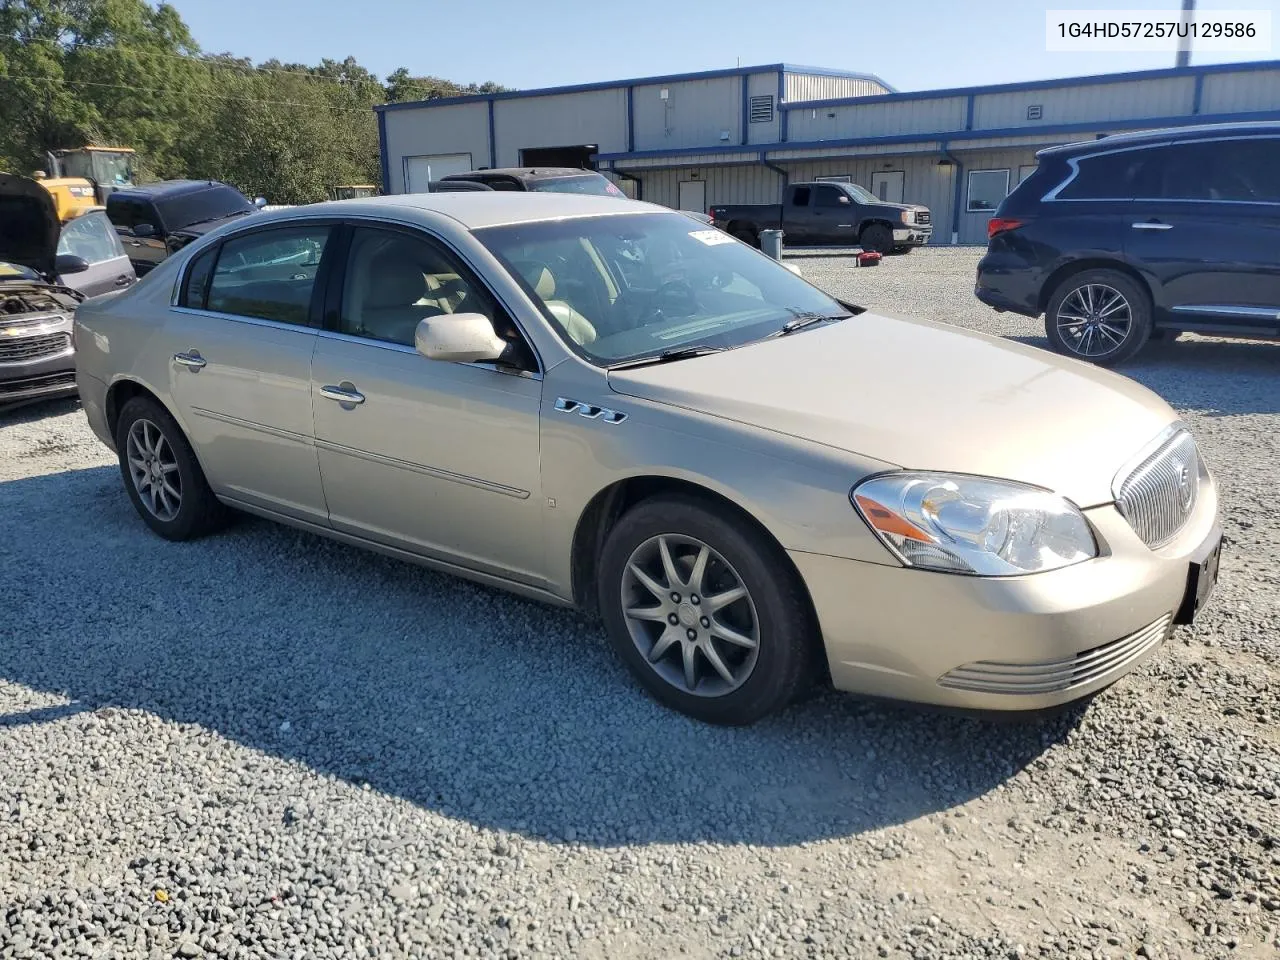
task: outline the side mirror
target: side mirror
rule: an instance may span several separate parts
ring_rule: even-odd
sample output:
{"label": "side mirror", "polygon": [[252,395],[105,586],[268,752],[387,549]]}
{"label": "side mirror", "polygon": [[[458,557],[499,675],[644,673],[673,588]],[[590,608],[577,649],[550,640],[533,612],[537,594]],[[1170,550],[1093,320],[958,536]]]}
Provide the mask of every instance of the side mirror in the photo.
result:
{"label": "side mirror", "polygon": [[801,268],[793,263],[784,261],[780,264],[786,269],[798,277],[804,278]]}
{"label": "side mirror", "polygon": [[267,205],[267,201],[265,197],[259,196],[254,198],[253,204],[256,208],[260,209]]}
{"label": "side mirror", "polygon": [[839,202],[843,205],[848,205],[852,202],[850,198],[846,195],[841,195],[839,198]]}
{"label": "side mirror", "polygon": [[139,238],[147,238],[154,237],[157,232],[154,225],[147,223],[139,223],[132,228],[132,236]]}
{"label": "side mirror", "polygon": [[77,255],[69,254],[58,254],[55,259],[55,272],[60,276],[84,272],[88,270],[90,265],[86,259]]}
{"label": "side mirror", "polygon": [[420,320],[415,333],[415,347],[420,354],[432,360],[466,363],[471,362],[491,362],[501,359],[509,346],[495,333],[490,319],[479,313],[459,313],[434,316]]}

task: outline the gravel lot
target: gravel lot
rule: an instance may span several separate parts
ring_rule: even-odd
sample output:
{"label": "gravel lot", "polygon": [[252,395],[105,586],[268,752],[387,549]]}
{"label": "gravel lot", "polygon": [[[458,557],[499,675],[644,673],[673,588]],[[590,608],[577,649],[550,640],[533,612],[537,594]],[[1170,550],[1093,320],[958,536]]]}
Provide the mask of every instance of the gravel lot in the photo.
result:
{"label": "gravel lot", "polygon": [[[1029,722],[986,723],[828,694],[747,731],[705,728],[650,704],[608,652],[598,626],[584,619],[252,519],[200,544],[170,545],[149,534],[126,499],[116,467],[73,403],[47,404],[0,416],[0,565],[0,958],[19,957],[686,957],[1275,957],[1280,941],[1280,514],[1275,505],[1280,446],[1280,346],[1189,339],[1150,347],[1126,370],[1184,410],[1223,486],[1228,549],[1215,602],[1143,669],[1072,714]],[[976,250],[920,251],[862,271],[833,256],[798,257],[810,279],[865,304],[1042,342],[1038,323],[987,311],[970,295]]]}

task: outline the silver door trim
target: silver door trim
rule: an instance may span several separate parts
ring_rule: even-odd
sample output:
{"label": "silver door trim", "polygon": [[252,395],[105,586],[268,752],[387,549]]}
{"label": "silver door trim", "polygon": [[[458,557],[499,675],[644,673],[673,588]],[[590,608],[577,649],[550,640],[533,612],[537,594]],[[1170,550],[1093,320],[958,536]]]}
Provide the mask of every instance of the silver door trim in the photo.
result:
{"label": "silver door trim", "polygon": [[191,412],[201,417],[252,430],[279,438],[296,442],[308,446],[314,445],[314,438],[282,429],[217,412],[196,406],[191,406]]}
{"label": "silver door trim", "polygon": [[1280,321],[1280,307],[1273,306],[1263,307],[1236,305],[1180,305],[1170,308],[1171,312],[1183,314],[1205,314],[1276,321]]}
{"label": "silver door trim", "polygon": [[528,499],[531,495],[529,491],[470,476],[455,473],[438,468],[397,459],[316,438],[314,442],[317,448],[331,452],[343,454],[378,464],[397,468],[438,479],[449,481],[522,500]]}
{"label": "silver door trim", "polygon": [[1135,222],[1130,225],[1132,229],[1140,230],[1163,231],[1169,230],[1173,228],[1172,224],[1157,222]]}

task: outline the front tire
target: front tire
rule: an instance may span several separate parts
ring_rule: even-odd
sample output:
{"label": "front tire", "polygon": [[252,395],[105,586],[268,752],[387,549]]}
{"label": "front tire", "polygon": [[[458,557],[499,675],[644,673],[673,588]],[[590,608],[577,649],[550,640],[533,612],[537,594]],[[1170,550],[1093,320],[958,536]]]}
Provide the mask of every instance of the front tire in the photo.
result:
{"label": "front tire", "polygon": [[139,514],[151,529],[165,539],[180,541],[197,538],[221,527],[227,519],[227,510],[216,498],[209,486],[192,448],[175,420],[158,402],[149,397],[140,396],[129,400],[121,411],[115,436],[121,472],[129,496]]}
{"label": "front tire", "polygon": [[599,603],[612,645],[640,683],[658,702],[702,721],[726,725],[749,725],[795,700],[811,676],[817,630],[799,579],[776,544],[721,506],[692,497],[673,495],[647,499],[625,513],[608,534],[599,564]]}
{"label": "front tire", "polygon": [[1129,275],[1110,269],[1093,269],[1080,272],[1066,279],[1055,289],[1048,302],[1045,318],[1046,335],[1057,352],[1103,366],[1109,366],[1130,360],[1151,337],[1153,324],[1151,299],[1146,289]]}
{"label": "front tire", "polygon": [[859,241],[864,250],[868,250],[879,253],[883,256],[888,256],[894,248],[892,229],[882,224],[871,224],[862,231]]}

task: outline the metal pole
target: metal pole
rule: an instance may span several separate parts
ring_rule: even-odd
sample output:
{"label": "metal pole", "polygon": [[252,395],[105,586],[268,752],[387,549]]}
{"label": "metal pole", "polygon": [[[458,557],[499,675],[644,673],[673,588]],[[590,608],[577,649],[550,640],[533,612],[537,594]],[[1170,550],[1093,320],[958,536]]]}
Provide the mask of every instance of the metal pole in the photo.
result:
{"label": "metal pole", "polygon": [[1191,40],[1189,26],[1194,20],[1195,0],[1182,0],[1181,30],[1178,42],[1178,49],[1176,59],[1176,68],[1187,68],[1190,62]]}

